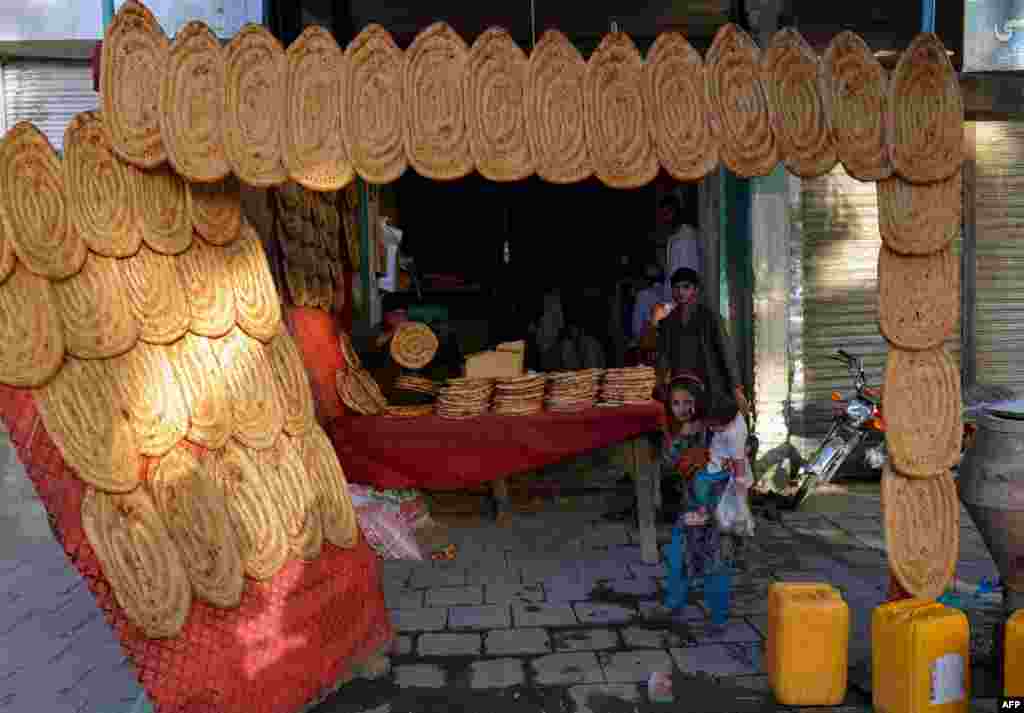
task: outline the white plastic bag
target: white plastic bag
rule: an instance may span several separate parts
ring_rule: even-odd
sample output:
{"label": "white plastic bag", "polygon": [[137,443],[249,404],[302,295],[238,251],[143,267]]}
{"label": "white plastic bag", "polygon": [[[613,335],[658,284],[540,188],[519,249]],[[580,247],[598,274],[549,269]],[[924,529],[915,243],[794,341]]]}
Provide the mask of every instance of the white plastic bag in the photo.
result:
{"label": "white plastic bag", "polygon": [[740,497],[737,491],[734,477],[730,478],[723,494],[714,513],[716,526],[721,532],[744,537],[753,537],[755,529],[755,524],[753,515],[745,498]]}

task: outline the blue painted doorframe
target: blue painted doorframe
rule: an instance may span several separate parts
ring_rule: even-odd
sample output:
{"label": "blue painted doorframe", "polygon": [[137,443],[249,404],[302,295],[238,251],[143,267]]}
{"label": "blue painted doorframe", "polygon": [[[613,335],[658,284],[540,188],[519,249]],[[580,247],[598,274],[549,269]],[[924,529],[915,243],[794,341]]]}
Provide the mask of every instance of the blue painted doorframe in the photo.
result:
{"label": "blue painted doorframe", "polygon": [[751,208],[752,202],[751,182],[727,171],[724,183],[725,196],[722,202],[721,231],[723,238],[720,255],[721,306],[730,325],[730,330],[744,385],[749,389],[752,385],[753,375],[753,285]]}

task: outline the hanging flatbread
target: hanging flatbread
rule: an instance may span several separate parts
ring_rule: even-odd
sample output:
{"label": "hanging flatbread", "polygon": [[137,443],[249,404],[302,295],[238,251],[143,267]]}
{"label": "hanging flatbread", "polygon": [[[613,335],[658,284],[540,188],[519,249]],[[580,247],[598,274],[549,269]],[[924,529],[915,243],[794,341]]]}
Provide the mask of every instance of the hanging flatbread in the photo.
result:
{"label": "hanging flatbread", "polygon": [[407,51],[404,72],[405,123],[404,140],[406,155],[410,164],[422,176],[436,180],[454,180],[468,175],[474,168],[470,151],[466,99],[462,90],[468,59],[468,49],[464,41],[446,22],[436,22],[420,32]]}
{"label": "hanging flatbread", "polygon": [[677,181],[688,182],[700,180],[718,166],[719,154],[719,140],[713,133],[705,87],[706,72],[702,58],[681,33],[665,32],[660,35],[648,53],[644,71],[645,104],[650,131],[656,153],[662,167]]}
{"label": "hanging flatbread", "polygon": [[884,244],[897,253],[911,255],[927,255],[942,251],[960,234],[962,217],[962,174],[959,170],[951,178],[928,184],[911,184],[898,175],[877,182],[876,187],[879,215],[879,230]]}
{"label": "hanging flatbread", "polygon": [[889,78],[886,72],[865,42],[853,32],[845,31],[833,38],[822,60],[825,76],[829,86],[828,92],[831,126],[838,157],[849,174],[862,181],[876,181],[885,179],[892,175],[893,169],[889,156],[886,135]]}
{"label": "hanging flatbread", "polygon": [[765,92],[770,114],[772,128],[778,144],[778,149],[787,169],[796,176],[807,178],[819,177],[832,170],[838,160],[828,113],[830,104],[829,89],[818,56],[798,31],[791,27],[776,32],[761,60],[761,79]]}
{"label": "hanging flatbread", "polygon": [[50,282],[26,269],[23,265],[16,263],[7,280],[0,284],[0,383],[16,387],[39,387],[49,382],[61,367],[66,347],[66,341],[58,301]]}
{"label": "hanging flatbread", "polygon": [[584,82],[584,112],[589,153],[596,175],[605,185],[615,188],[636,188],[646,185],[656,177],[659,167],[649,131],[643,88],[643,60],[631,39],[624,33],[609,33],[589,59]]}
{"label": "hanging flatbread", "polygon": [[887,126],[890,156],[895,170],[906,180],[916,183],[929,183],[947,179],[959,170],[963,161],[964,139],[964,106],[957,74],[950,61],[944,46],[935,34],[923,33],[918,35],[902,55],[890,82]]}
{"label": "hanging flatbread", "polygon": [[249,23],[245,25],[224,49],[226,73],[225,105],[223,135],[227,158],[236,176],[243,182],[254,187],[263,187],[282,184],[287,178],[282,153],[281,130],[283,120],[286,62],[284,50],[276,38],[263,26]]}
{"label": "hanging flatbread", "polygon": [[345,51],[342,112],[343,130],[348,155],[358,175],[369,183],[383,184],[395,181],[404,173],[408,165],[404,147],[404,123],[405,105],[403,87],[405,58],[388,31],[379,25],[370,24],[349,45]]}
{"label": "hanging flatbread", "polygon": [[937,347],[955,334],[960,312],[960,262],[951,245],[932,255],[899,255],[883,245],[880,251],[878,263],[879,319],[880,330],[890,343],[907,350],[923,350]]}
{"label": "hanging flatbread", "polygon": [[283,435],[272,448],[257,452],[255,456],[269,490],[272,495],[280,513],[291,552],[305,560],[314,560],[320,555],[324,538],[323,524],[317,487],[309,475],[294,441]]}
{"label": "hanging flatbread", "polygon": [[932,600],[942,595],[954,576],[959,555],[960,531],[960,511],[955,482],[949,472],[945,471],[925,480],[907,478],[895,472],[887,464],[882,475],[881,501],[884,519],[885,539],[890,567],[901,585],[912,596]]}
{"label": "hanging flatbread", "polygon": [[225,95],[225,76],[224,59],[220,43],[206,24],[200,21],[189,21],[178,31],[170,48],[167,68],[161,80],[159,109],[161,133],[170,163],[179,174],[191,182],[206,183],[222,180],[230,171],[222,140],[222,123]]}
{"label": "hanging flatbread", "polygon": [[147,483],[154,503],[176,546],[196,597],[216,607],[231,609],[239,605],[244,587],[244,574],[239,542],[231,522],[223,490],[217,486],[212,473],[212,458],[198,458],[188,447],[182,446],[174,449],[158,461],[150,472]]}
{"label": "hanging flatbread", "polygon": [[121,401],[108,360],[82,360],[69,357],[56,377],[45,386],[33,393],[44,426],[68,465],[75,470],[80,479],[92,486],[108,492],[128,492],[136,488],[140,481],[140,470],[142,463],[130,417]]}
{"label": "hanging flatbread", "polygon": [[470,50],[465,78],[465,92],[471,154],[477,171],[489,180],[501,182],[516,181],[530,176],[534,171],[532,153],[526,127],[526,89],[528,77],[528,61],[526,55],[505,30],[492,27],[478,37]]}
{"label": "hanging flatbread", "polygon": [[214,349],[225,377],[235,428],[234,436],[244,445],[257,450],[271,447],[282,431],[284,420],[282,400],[270,362],[264,350],[263,344],[235,328],[230,334],[214,342]]}
{"label": "hanging flatbread", "polygon": [[153,639],[173,637],[183,629],[190,610],[192,591],[187,572],[175,543],[149,495],[142,489],[126,494],[111,494],[88,488],[82,501],[81,510],[83,529],[117,601],[129,620],[138,627],[146,637]]}
{"label": "hanging flatbread", "polygon": [[302,357],[293,339],[282,326],[278,334],[268,346],[270,359],[283,400],[284,414],[283,430],[290,435],[298,436],[308,431],[315,419],[311,387]]}
{"label": "hanging flatbread", "polygon": [[943,347],[919,351],[909,351],[890,345],[884,378],[883,407],[886,423],[886,441],[892,465],[901,474],[908,477],[929,478],[948,470],[959,462],[962,444],[961,391],[959,370]]}
{"label": "hanging flatbread", "polygon": [[142,4],[133,0],[125,0],[105,32],[102,47],[100,75],[100,92],[103,112],[114,149],[123,160],[141,168],[154,168],[165,161],[166,153],[160,126],[160,84],[167,67],[170,42],[152,13]]}
{"label": "hanging flatbread", "polygon": [[227,247],[232,285],[234,290],[237,324],[249,335],[264,342],[270,341],[277,332],[281,322],[280,303],[260,237],[248,222],[243,222],[242,233],[239,240]]}
{"label": "hanging flatbread", "polygon": [[68,279],[53,283],[62,322],[68,353],[81,358],[92,359],[113,357],[125,353],[134,347],[140,336],[140,328],[131,310],[117,259],[90,253],[79,273]]}
{"label": "hanging flatbread", "polygon": [[186,291],[182,284],[176,262],[181,259],[158,253],[144,245],[135,256],[119,261],[121,281],[128,306],[139,327],[139,339],[154,344],[169,344],[177,340],[188,331],[191,321],[191,314]]}
{"label": "hanging flatbread", "polygon": [[192,200],[190,186],[167,165],[149,170],[127,167],[133,192],[133,198],[139,209],[143,241],[152,249],[165,255],[178,255],[188,249],[193,240],[192,221]]}
{"label": "hanging flatbread", "polygon": [[593,166],[588,151],[585,114],[584,85],[587,65],[578,51],[560,31],[547,29],[532,51],[529,60],[526,98],[527,110],[526,118],[532,153],[538,176],[551,183],[564,184],[579,182],[593,175]]}
{"label": "hanging flatbread", "polygon": [[357,543],[359,532],[358,524],[343,470],[330,440],[319,424],[315,424],[311,430],[301,437],[301,457],[319,498],[325,537],[331,544],[343,548],[351,548]]}
{"label": "hanging flatbread", "polygon": [[187,334],[169,347],[169,358],[190,415],[189,429],[185,437],[190,441],[211,450],[222,448],[234,431],[232,407],[229,397],[226,378],[215,353],[211,340],[192,334]]}
{"label": "hanging flatbread", "polygon": [[196,231],[207,243],[218,246],[230,244],[239,237],[243,220],[240,186],[236,178],[230,175],[221,182],[207,184],[195,184],[191,185],[192,197],[192,209],[193,225]]}
{"label": "hanging flatbread", "polygon": [[229,440],[225,447],[216,453],[214,465],[215,481],[225,495],[229,517],[237,535],[245,573],[255,580],[269,580],[285,565],[289,554],[289,544],[278,506],[257,464],[250,453],[234,440]]}
{"label": "hanging flatbread", "polygon": [[390,352],[396,363],[410,369],[420,369],[426,366],[434,358],[440,344],[437,337],[427,324],[416,322],[403,322],[395,331],[390,344]]}
{"label": "hanging flatbread", "polygon": [[10,238],[11,229],[7,221],[7,219],[2,209],[0,209],[0,284],[3,284],[12,273],[15,267],[17,260],[13,244]]}
{"label": "hanging flatbread", "polygon": [[235,299],[229,260],[226,248],[210,245],[201,240],[195,240],[188,251],[176,258],[176,265],[182,285],[187,294],[190,313],[190,330],[197,335],[213,338],[222,337],[232,329],[236,320]]}
{"label": "hanging flatbread", "polygon": [[9,239],[19,260],[32,272],[54,280],[64,279],[78,272],[86,258],[87,248],[77,231],[70,224],[60,161],[45,135],[29,122],[19,122],[0,141],[0,212]]}
{"label": "hanging flatbread", "polygon": [[759,77],[760,51],[749,35],[735,24],[729,23],[719,29],[706,56],[707,93],[714,129],[721,142],[721,161],[738,176],[746,178],[769,175],[778,164],[778,145],[772,131],[766,97]]}
{"label": "hanging flatbread", "polygon": [[63,178],[71,224],[91,251],[107,257],[126,257],[136,254],[142,242],[142,234],[128,177],[128,169],[115,155],[99,112],[84,112],[77,115],[68,126],[64,136]]}
{"label": "hanging flatbread", "polygon": [[362,369],[361,359],[351,343],[351,338],[347,332],[341,331],[339,334],[339,346],[343,357],[346,364],[350,370]]}
{"label": "hanging flatbread", "polygon": [[287,65],[284,120],[284,161],[291,179],[311,190],[322,191],[338,190],[348,184],[355,175],[346,153],[342,129],[342,105],[344,73],[344,55],[330,32],[319,26],[309,26],[286,51]]}
{"label": "hanging flatbread", "polygon": [[180,386],[175,376],[166,347],[140,342],[131,351],[110,361],[110,369],[122,403],[130,417],[140,452],[148,456],[162,456],[181,441],[188,431],[189,417],[187,405]]}

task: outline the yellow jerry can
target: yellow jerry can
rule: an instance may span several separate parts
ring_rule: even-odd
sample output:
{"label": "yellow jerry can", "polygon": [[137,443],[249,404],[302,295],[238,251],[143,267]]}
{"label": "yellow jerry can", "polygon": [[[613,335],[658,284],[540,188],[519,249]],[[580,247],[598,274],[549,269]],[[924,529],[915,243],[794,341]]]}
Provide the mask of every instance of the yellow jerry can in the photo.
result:
{"label": "yellow jerry can", "polygon": [[849,608],[834,586],[824,583],[777,583],[769,588],[768,636],[765,660],[771,688],[778,702],[784,705],[807,706],[832,706],[841,704],[846,696],[850,618]]}
{"label": "yellow jerry can", "polygon": [[909,599],[881,605],[874,610],[872,620],[872,683],[873,705],[876,713],[967,713],[970,695],[969,623],[963,612],[929,600]]}
{"label": "yellow jerry can", "polygon": [[1004,661],[1004,695],[1008,697],[1024,697],[1024,609],[1015,612],[1008,620],[1005,628]]}

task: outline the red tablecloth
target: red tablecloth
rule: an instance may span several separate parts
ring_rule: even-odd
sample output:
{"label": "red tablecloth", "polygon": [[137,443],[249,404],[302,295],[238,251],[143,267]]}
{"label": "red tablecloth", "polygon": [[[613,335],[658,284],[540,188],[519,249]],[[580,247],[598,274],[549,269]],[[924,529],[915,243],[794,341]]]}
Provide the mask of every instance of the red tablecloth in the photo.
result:
{"label": "red tablecloth", "polygon": [[469,420],[452,420],[434,416],[406,419],[364,416],[345,416],[328,425],[327,429],[349,480],[384,489],[414,488],[432,490],[456,490],[538,468],[586,451],[608,446],[645,433],[659,430],[664,419],[664,407],[659,403],[617,408],[594,408],[578,413],[543,413],[527,416],[502,416],[489,414]]}

